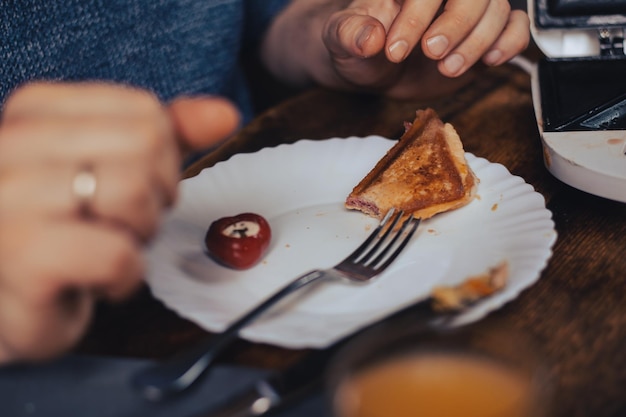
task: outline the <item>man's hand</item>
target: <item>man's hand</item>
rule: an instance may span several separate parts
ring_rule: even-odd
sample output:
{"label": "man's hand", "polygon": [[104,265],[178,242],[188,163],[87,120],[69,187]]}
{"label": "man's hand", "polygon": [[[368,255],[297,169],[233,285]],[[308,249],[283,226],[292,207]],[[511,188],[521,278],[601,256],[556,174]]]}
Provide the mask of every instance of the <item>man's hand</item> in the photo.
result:
{"label": "man's hand", "polygon": [[[162,213],[175,201],[181,166],[181,149],[200,149],[221,141],[238,126],[238,113],[230,103],[220,98],[178,99],[167,108],[148,92],[107,84],[63,84],[43,83],[24,86],[11,96],[4,107],[0,127],[0,361],[44,359],[61,353],[77,342],[88,325],[95,298],[102,296],[115,300],[129,295],[142,281],[144,270],[142,254],[145,245],[156,233]],[[86,171],[89,175],[88,200],[77,194],[75,180]]]}
{"label": "man's hand", "polygon": [[379,92],[395,97],[424,97],[447,93],[467,80],[452,80],[464,76],[479,60],[488,65],[500,65],[527,48],[530,36],[528,16],[521,10],[511,10],[508,0],[358,0],[350,1],[296,0],[278,18],[268,34],[264,49],[267,64],[272,69],[295,83],[314,81],[326,86]]}

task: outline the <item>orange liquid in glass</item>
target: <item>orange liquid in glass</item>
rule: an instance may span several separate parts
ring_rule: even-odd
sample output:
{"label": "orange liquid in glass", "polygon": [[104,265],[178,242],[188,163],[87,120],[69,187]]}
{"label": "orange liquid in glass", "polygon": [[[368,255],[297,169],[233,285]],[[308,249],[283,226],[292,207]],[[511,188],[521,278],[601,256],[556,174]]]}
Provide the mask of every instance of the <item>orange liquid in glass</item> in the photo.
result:
{"label": "orange liquid in glass", "polygon": [[358,374],[341,384],[335,402],[338,417],[529,417],[531,413],[531,383],[528,376],[490,360],[471,356],[440,354],[424,354],[399,358],[373,367]]}

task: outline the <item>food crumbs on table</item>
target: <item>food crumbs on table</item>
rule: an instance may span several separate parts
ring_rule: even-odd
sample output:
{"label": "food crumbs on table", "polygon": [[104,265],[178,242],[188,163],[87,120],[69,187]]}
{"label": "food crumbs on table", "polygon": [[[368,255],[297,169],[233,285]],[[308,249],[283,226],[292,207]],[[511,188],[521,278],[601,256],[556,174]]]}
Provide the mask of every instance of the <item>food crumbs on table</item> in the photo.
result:
{"label": "food crumbs on table", "polygon": [[494,203],[491,208],[491,211],[496,211],[498,208],[498,203]]}

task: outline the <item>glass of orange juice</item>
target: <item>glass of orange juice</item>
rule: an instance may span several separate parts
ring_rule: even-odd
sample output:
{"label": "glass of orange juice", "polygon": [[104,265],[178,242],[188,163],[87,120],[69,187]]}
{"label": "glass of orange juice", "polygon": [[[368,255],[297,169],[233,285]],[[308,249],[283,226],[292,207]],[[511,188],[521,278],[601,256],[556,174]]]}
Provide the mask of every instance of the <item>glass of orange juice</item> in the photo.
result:
{"label": "glass of orange juice", "polygon": [[334,417],[540,417],[548,415],[550,391],[547,375],[535,348],[527,337],[499,326],[483,325],[443,331],[405,328],[383,328],[352,341],[334,359],[330,369],[330,401]]}

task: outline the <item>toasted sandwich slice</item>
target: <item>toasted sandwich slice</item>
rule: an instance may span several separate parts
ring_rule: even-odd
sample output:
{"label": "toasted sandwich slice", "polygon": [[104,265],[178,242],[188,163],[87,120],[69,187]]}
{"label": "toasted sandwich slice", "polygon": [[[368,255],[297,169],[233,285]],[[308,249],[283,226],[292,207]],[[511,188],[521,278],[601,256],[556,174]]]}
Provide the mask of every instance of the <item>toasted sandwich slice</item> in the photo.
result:
{"label": "toasted sandwich slice", "polygon": [[416,117],[412,124],[407,124],[407,129],[399,140],[349,194],[345,203],[346,208],[359,210],[376,218],[382,218],[391,207],[403,210],[407,215],[411,213],[417,218],[426,219],[436,214],[458,208],[467,204],[473,199],[478,184],[478,180],[467,163],[461,140],[452,125],[443,123],[433,109],[425,109],[416,111]]}

